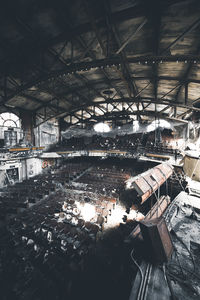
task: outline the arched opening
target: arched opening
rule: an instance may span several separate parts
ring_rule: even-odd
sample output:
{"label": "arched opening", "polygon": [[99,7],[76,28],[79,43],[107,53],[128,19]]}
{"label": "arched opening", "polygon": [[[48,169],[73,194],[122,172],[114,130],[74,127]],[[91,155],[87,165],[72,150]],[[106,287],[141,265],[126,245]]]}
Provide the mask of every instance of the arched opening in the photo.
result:
{"label": "arched opening", "polygon": [[7,112],[5,112],[0,114],[0,147],[4,147],[2,146],[9,147],[14,146],[19,143],[20,139],[22,139],[23,135],[23,133],[21,127],[21,121],[18,116],[13,113]]}

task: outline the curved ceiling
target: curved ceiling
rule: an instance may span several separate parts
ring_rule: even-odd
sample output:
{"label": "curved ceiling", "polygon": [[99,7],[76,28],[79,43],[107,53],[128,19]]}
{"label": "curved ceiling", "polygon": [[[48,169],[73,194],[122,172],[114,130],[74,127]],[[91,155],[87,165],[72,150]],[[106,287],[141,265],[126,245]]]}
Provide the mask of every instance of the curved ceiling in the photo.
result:
{"label": "curved ceiling", "polygon": [[41,123],[52,118],[64,118],[69,124],[73,124],[118,119],[136,119],[144,120],[156,117],[170,118],[185,121],[198,115],[200,110],[198,106],[200,99],[199,93],[200,83],[200,0],[194,0],[104,0],[100,1],[84,0],[64,1],[18,0],[14,1],[10,0],[3,4],[0,10],[0,86],[1,90],[0,107],[1,112],[9,110],[13,112],[26,111],[33,112]]}

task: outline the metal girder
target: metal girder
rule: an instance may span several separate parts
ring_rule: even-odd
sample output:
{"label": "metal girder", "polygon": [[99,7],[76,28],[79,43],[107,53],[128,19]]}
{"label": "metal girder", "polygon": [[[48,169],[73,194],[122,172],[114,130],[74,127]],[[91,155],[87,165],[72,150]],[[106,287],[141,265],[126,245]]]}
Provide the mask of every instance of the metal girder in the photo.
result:
{"label": "metal girder", "polygon": [[190,73],[192,69],[192,65],[193,65],[192,63],[188,66],[183,78],[181,79],[183,80],[179,80],[183,83],[179,86],[176,96],[176,101],[180,100],[179,99],[179,96],[183,85],[185,84],[185,85],[187,84],[188,86],[188,82],[186,82],[186,80]]}
{"label": "metal girder", "polygon": [[[38,99],[38,98],[31,95],[25,94],[27,93],[22,93],[21,96],[23,96],[23,97],[31,100],[36,103],[41,104],[42,104],[43,108],[45,106],[51,107],[49,108],[53,108],[57,110],[59,109],[60,110],[61,108],[55,105],[51,104],[50,103],[48,100],[46,104],[46,102],[41,100],[42,99]],[[51,101],[52,103],[52,100]]]}
{"label": "metal girder", "polygon": [[185,105],[187,105],[188,101],[188,84],[185,84]]}
{"label": "metal girder", "polygon": [[110,103],[113,108],[112,108],[111,112],[115,110],[116,109],[118,110],[116,111],[121,111],[118,107],[119,103],[116,104],[118,105],[111,103]]}
{"label": "metal girder", "polygon": [[[93,92],[94,90],[97,95],[99,94],[98,91],[97,91],[91,86],[92,87],[88,87],[88,86],[85,81],[86,81],[85,77],[80,75],[81,74],[78,74],[74,73],[73,75],[79,80],[83,81],[84,80],[85,85],[88,90],[90,91],[92,90]],[[89,99],[85,96],[82,94],[80,94],[80,91],[79,93],[77,88],[72,92],[75,94],[79,96],[79,98],[85,98],[88,103],[89,101]],[[70,87],[65,83],[67,82],[63,82],[62,80],[62,84],[65,86]],[[66,64],[64,61],[63,63],[66,65]],[[60,59],[59,56],[58,59]],[[66,95],[65,93],[64,95]],[[64,99],[66,99],[65,97]]]}
{"label": "metal girder", "polygon": [[161,99],[163,99],[173,91],[181,85],[181,83],[180,83],[174,87],[160,98]]}
{"label": "metal girder", "polygon": [[[188,84],[189,82],[187,80],[192,71],[194,65],[195,64],[191,63],[187,66],[186,72],[185,70],[184,76],[183,76],[181,81],[182,83],[177,92],[176,96],[176,100],[178,101],[182,86],[185,85],[185,89],[187,89],[187,95],[188,93]],[[196,51],[196,54],[199,55],[200,51],[200,43]],[[186,86],[187,84],[187,88]],[[186,90],[185,91],[186,93]]]}
{"label": "metal girder", "polygon": [[108,111],[108,110],[103,107],[102,107],[98,104],[95,106],[102,111],[104,113]]}
{"label": "metal girder", "polygon": [[85,46],[85,50],[84,51],[80,56],[78,59],[80,60],[84,58],[86,54],[92,52],[90,51],[91,49],[93,44],[96,40],[96,36],[95,38],[93,38],[91,42],[90,41],[89,45]]}
{"label": "metal girder", "polygon": [[178,41],[182,40],[186,34],[187,34],[197,27],[200,23],[200,18],[199,18],[194,22],[189,26],[189,27],[185,29],[183,33],[181,34],[171,43],[164,49],[161,52],[161,54],[163,54],[169,50],[173,47],[178,43]]}
{"label": "metal girder", "polygon": [[[105,57],[107,56],[107,52],[105,47],[102,41],[98,28],[96,24],[96,21],[93,15],[92,9],[87,0],[84,0],[84,4],[86,12],[90,20],[91,26],[95,33],[96,38],[102,50],[102,52]],[[119,90],[117,86],[114,86],[115,89],[120,97],[123,97],[121,90]],[[108,75],[104,69],[104,74],[109,82],[110,84],[110,79]],[[94,58],[93,56],[92,54],[92,58]]]}
{"label": "metal girder", "polygon": [[106,56],[106,49],[104,45],[100,36],[100,35],[97,24],[96,25],[96,20],[90,4],[88,0],[83,0],[84,7],[87,14],[89,18],[92,28],[94,31],[99,44],[101,48],[104,55]]}
{"label": "metal girder", "polygon": [[[119,33],[116,26],[111,21],[111,11],[110,4],[109,0],[105,0],[103,1],[105,13],[107,17],[107,23],[109,27],[108,29],[112,32],[112,36],[113,36],[118,46],[118,48],[120,47],[120,50],[118,53],[119,56],[121,60],[121,68],[122,78],[125,83],[125,85],[127,88],[128,93],[129,97],[136,96],[140,98],[140,96],[138,92],[137,86],[132,77],[131,79],[130,69],[129,65],[127,61],[127,57],[125,52],[120,45],[121,45],[120,36],[119,38]],[[142,26],[141,26],[140,26],[137,31],[138,33]],[[137,104],[137,108],[139,112],[139,104]],[[140,114],[139,117],[140,119]]]}
{"label": "metal girder", "polygon": [[[72,87],[73,88],[68,88],[68,90],[64,93],[58,95],[61,97],[65,95],[66,96],[69,94],[73,93],[78,90],[79,91],[81,91],[87,88],[91,90],[94,90],[99,96],[104,97],[92,86],[96,84],[96,85],[100,84],[105,83],[105,80],[93,81],[89,81],[84,77],[82,81],[84,82],[84,85]],[[181,81],[182,79],[178,77],[162,76],[158,76],[156,79],[158,81],[162,80],[171,81]],[[135,77],[130,77],[137,81],[141,81],[151,79],[149,80],[153,80],[154,79],[153,75],[152,77],[144,76],[137,77],[133,76]],[[190,82],[198,84],[200,84],[200,80],[196,79],[192,79],[188,78],[189,79],[185,80],[185,83],[190,83]],[[109,80],[112,82],[119,82],[121,81],[120,77],[119,79],[113,79],[115,78]],[[12,92],[11,88],[8,92]],[[79,76],[83,77],[83,76],[79,74]],[[141,92],[143,90],[142,88]]]}
{"label": "metal girder", "polygon": [[[54,97],[55,98],[48,102],[50,103],[52,101],[58,99],[56,100],[61,100],[60,95],[59,95],[56,93],[50,88],[44,88],[46,89],[48,93],[52,94]],[[87,98],[87,97],[80,93],[76,90],[75,89],[74,94],[75,94],[79,97],[79,101],[81,99],[85,99],[85,103],[89,103],[90,101],[91,100]],[[77,105],[78,103],[73,101],[72,99],[72,101],[65,98],[65,96],[62,96],[63,100],[67,101],[69,103],[75,103]],[[68,87],[68,85],[59,78],[58,77],[58,81],[60,81],[61,85],[64,85]],[[64,109],[62,109],[62,112],[66,110]],[[58,59],[60,59],[59,56]],[[44,105],[43,107],[45,107]],[[40,108],[42,108],[41,106]]]}
{"label": "metal girder", "polygon": [[145,18],[142,22],[132,34],[122,43],[120,47],[116,52],[116,54],[120,54],[120,53],[128,44],[137,34],[143,27],[147,22],[147,18]]}
{"label": "metal girder", "polygon": [[[76,37],[76,39],[79,43],[82,48],[83,48],[84,52],[85,53],[89,52],[88,53],[91,58],[95,60],[96,58],[93,52],[90,51],[90,47],[86,45],[81,35],[80,35]],[[101,71],[105,78],[104,83],[106,80],[106,83],[117,91],[120,97],[123,97],[123,95],[121,92],[117,87],[112,85],[109,77],[105,70],[102,69]],[[66,18],[69,21],[64,20],[63,22],[65,26],[66,24],[69,29],[70,27],[72,31],[74,29],[72,28],[71,27],[71,20],[69,15],[67,13]],[[85,81],[87,81],[87,79],[82,75],[74,73],[74,75],[77,79]],[[93,87],[88,86],[88,84],[85,86],[90,90],[92,90],[96,92],[96,94],[99,94],[98,90],[97,92]],[[69,10],[67,4],[68,3],[65,3],[63,8],[66,13]],[[93,43],[96,38],[95,36],[95,39],[91,42]],[[95,29],[97,30],[96,26]],[[94,23],[94,20],[93,21]],[[102,98],[102,95],[101,96]]]}
{"label": "metal girder", "polygon": [[[62,33],[55,37],[49,40],[43,40],[39,39],[38,41],[33,33],[32,37],[34,49],[37,50],[34,52],[39,52],[44,51],[49,48],[63,41],[69,41],[77,36],[79,36],[91,30],[90,22],[87,22],[87,23],[79,25],[71,30],[64,29]],[[120,11],[121,12],[116,12],[112,14],[112,18],[113,22],[118,22],[126,20],[143,15],[143,8],[141,7],[135,7],[134,5],[134,7]],[[11,53],[11,51],[7,51],[10,55],[0,62],[0,66],[1,65],[5,66],[1,69],[7,69],[7,62],[12,63],[13,65],[14,61],[15,53]],[[97,26],[99,27],[104,26],[105,22],[106,22],[105,18],[100,18],[102,19],[97,20]],[[28,47],[26,52],[30,52]],[[31,45],[28,46],[31,47]],[[11,49],[10,47],[9,50]]]}
{"label": "metal girder", "polygon": [[[119,57],[115,57],[111,58],[108,58],[86,62],[74,63],[67,66],[61,70],[57,71],[53,71],[49,74],[46,74],[38,78],[38,76],[31,81],[25,84],[21,85],[10,95],[8,95],[7,100],[13,99],[13,97],[27,89],[40,84],[49,80],[53,80],[60,76],[67,76],[67,74],[72,74],[76,72],[87,70],[87,71],[93,68],[98,68],[102,69],[108,67],[119,66],[121,62]],[[127,62],[132,63],[140,63],[149,64],[169,62],[186,62],[200,63],[200,55],[196,56],[188,55],[177,55],[173,56],[149,56],[131,57],[127,57]],[[199,80],[191,79],[190,82],[194,82],[199,83]]]}
{"label": "metal girder", "polygon": [[[200,109],[195,107],[193,107],[179,103],[176,102],[169,99],[166,99],[158,98],[157,101],[153,98],[155,97],[149,97],[145,96],[147,97],[143,97],[142,101],[145,103],[157,103],[157,104],[173,106],[180,107],[188,109],[192,109],[194,111],[200,111]],[[114,99],[110,99],[106,101],[99,101],[96,103],[92,102],[89,106],[97,104],[99,105],[101,104],[112,103],[120,103],[122,102],[127,104],[128,103],[133,103],[131,102],[137,103],[141,101],[134,97],[133,98],[129,99],[131,98]]]}
{"label": "metal girder", "polygon": [[[85,99],[87,104],[89,101],[89,99],[85,96],[81,94],[76,90],[75,89],[74,94],[75,94],[79,97],[79,101],[81,99]],[[55,99],[54,97],[54,101],[56,99],[60,100],[60,96],[52,90],[48,88],[47,93],[49,89],[50,91],[50,93],[54,95]],[[58,81],[62,84],[60,85],[65,86],[69,87],[68,86],[66,83],[66,82],[63,81],[63,78],[58,78]],[[63,99],[69,103],[73,102],[72,101],[65,98],[64,94],[63,97],[62,95]],[[63,63],[65,65],[67,65],[66,62],[63,62],[61,59],[61,63]],[[60,57],[59,56],[55,57],[60,61]],[[72,52],[73,52],[73,46],[72,48]],[[73,58],[73,54],[72,53],[72,58]],[[77,76],[76,73],[75,76]],[[73,59],[71,60],[73,61]]]}
{"label": "metal girder", "polygon": [[[36,40],[33,35],[33,37],[32,42],[36,50],[35,52],[37,53],[41,51],[44,51],[50,47],[51,47],[63,41],[69,41],[77,36],[79,36],[91,30],[90,22],[89,22],[79,25],[71,30],[67,30],[67,28],[64,29],[62,33],[55,37],[51,39]],[[144,5],[134,5],[131,7],[129,7],[123,10],[114,12],[111,15],[111,19],[112,23],[117,23],[125,21],[129,19],[132,19],[140,17],[145,16],[145,14]],[[167,0],[169,1],[164,1],[162,4],[163,9],[167,9],[170,5],[185,2],[184,0]],[[10,55],[2,61],[2,64],[13,63],[13,57],[15,57],[15,52],[13,52],[8,54]],[[106,21],[105,17],[102,17],[97,20],[97,26],[98,28],[106,25]],[[32,44],[31,44],[27,46],[27,53],[29,49],[30,49]],[[34,44],[37,43],[37,45]],[[31,36],[30,39],[31,41]],[[6,65],[5,68],[6,70]]]}
{"label": "metal girder", "polygon": [[[102,74],[106,77],[105,78],[104,83],[105,81],[108,85],[110,87],[115,89],[120,97],[124,97],[123,96],[122,92],[118,89],[116,85],[113,84],[111,78],[110,79],[107,73],[104,69],[101,69]],[[79,38],[80,42],[81,40],[82,47],[84,47],[84,49],[87,47],[82,40],[82,39]],[[96,59],[96,58],[93,53],[89,52],[89,54],[92,59]],[[88,81],[87,80],[84,76],[79,74],[79,78],[80,77],[84,78],[84,81]],[[89,88],[88,84],[87,83],[86,87]],[[99,94],[98,92],[97,94]],[[96,37],[95,38],[96,40]],[[102,95],[101,96],[102,98]]]}
{"label": "metal girder", "polygon": [[172,106],[168,105],[166,107],[159,111],[161,113],[165,112],[165,111],[171,107]]}
{"label": "metal girder", "polygon": [[[126,56],[123,50],[119,55],[121,64],[121,69],[116,69],[124,83],[128,93],[129,97],[135,95],[134,87],[133,86],[130,79],[130,76],[126,62]],[[110,18],[110,10],[109,1],[110,0],[106,1],[103,0],[103,6],[105,11],[105,15],[107,20],[107,24],[108,30],[109,31],[112,33],[112,37],[114,37],[114,41],[117,45],[119,49],[120,44],[119,35],[115,26],[111,23]]]}
{"label": "metal girder", "polygon": [[[181,34],[169,45],[160,53],[162,54],[166,52],[173,47],[181,40],[183,39],[183,37],[197,27],[200,23],[200,18],[199,18],[192,24]],[[188,96],[188,84],[186,83],[185,82],[189,76],[189,75],[191,72],[193,65],[192,61],[187,68],[185,73],[181,80],[182,84],[179,87],[176,96],[176,100],[177,102],[183,85],[185,84],[185,104],[187,104]],[[198,55],[200,50],[200,46],[199,46],[196,52],[197,56]]]}
{"label": "metal girder", "polygon": [[[82,37],[81,36],[77,36],[76,38],[80,45],[83,48],[84,52],[83,58],[86,52],[87,54],[87,51],[89,55],[92,59],[96,59],[95,55],[90,50],[90,48],[96,38],[92,40],[92,42],[88,47],[85,43]],[[85,81],[84,82],[84,84],[86,84],[87,89],[91,91],[95,91],[96,94],[102,96],[95,88],[89,85],[88,86],[87,79],[81,74],[82,75],[74,73],[74,76],[79,80]],[[109,77],[105,70],[102,69],[101,71],[105,78],[104,82],[106,81],[107,84],[113,88],[114,87],[118,93],[120,97],[123,97],[123,94],[117,88],[117,87],[112,85]],[[67,20],[69,20],[68,22],[64,21],[65,25],[67,24],[67,26],[71,28],[70,24],[68,23],[72,23],[70,21],[70,17],[71,16],[67,15]],[[68,8],[65,2],[65,11],[68,11]]]}
{"label": "metal girder", "polygon": [[[155,10],[155,4],[153,5],[147,5],[148,12],[147,13],[148,18],[149,22],[151,25],[153,30],[152,49],[152,53],[157,56],[159,55],[160,34],[161,26],[161,18],[163,13],[160,2],[156,2],[157,6]],[[157,102],[158,92],[158,79],[157,81],[158,73],[158,64],[152,64],[152,70],[154,75],[154,79],[152,80],[153,86],[153,91],[155,99]],[[157,111],[157,105],[155,102],[155,114]],[[145,88],[149,86],[147,84],[147,86]]]}
{"label": "metal girder", "polygon": [[[89,46],[86,46],[81,36],[79,36],[75,39],[77,39],[83,49],[84,49],[84,53],[83,58],[87,52],[88,52],[90,56],[94,59],[96,59],[95,58],[92,53],[91,54],[90,48],[96,38],[92,40],[92,44],[91,42]],[[99,92],[93,87],[88,85],[87,83],[87,79],[82,75],[76,73],[72,74],[79,80],[84,81],[84,83],[89,91],[94,91],[98,96],[99,94]],[[57,59],[63,64],[66,66],[68,66],[68,64],[64,61],[61,59],[60,55],[57,55]],[[72,46],[71,57],[71,62],[72,64],[74,60],[73,53],[73,48]],[[71,28],[69,22],[64,21],[64,24]],[[65,2],[65,11],[68,11],[68,8]],[[70,16],[68,15],[67,14],[67,19],[70,20]],[[77,93],[77,89],[78,91],[77,87],[74,91],[74,93]],[[81,55],[80,60],[82,56],[83,55]],[[65,84],[66,86],[66,83]]]}
{"label": "metal girder", "polygon": [[193,111],[190,109],[189,108],[186,112],[182,113],[177,116],[178,118],[182,118],[188,114],[189,113]]}
{"label": "metal girder", "polygon": [[[171,76],[159,76],[155,78],[155,76],[131,76],[131,80],[132,79],[136,81],[151,80],[151,81],[155,79],[158,81],[162,80],[171,81],[182,81],[182,78],[178,77]],[[105,83],[105,80],[91,81],[91,80],[89,81],[84,77],[85,80],[87,80],[87,86],[93,89],[93,85],[97,85],[100,84]],[[64,94],[67,94],[73,92],[78,89],[79,90],[85,89],[87,87],[84,85],[80,85],[82,86],[76,86],[68,89],[68,91]],[[191,78],[189,78],[185,80],[185,83],[193,83],[200,84],[200,80]],[[121,78],[114,78],[110,79],[111,84],[112,82],[121,82]],[[101,96],[102,98],[102,95]]]}
{"label": "metal girder", "polygon": [[[159,97],[156,101],[154,98],[150,97],[144,97],[146,98],[141,101],[145,104],[149,105],[153,103],[155,104],[168,105],[163,110],[159,111],[157,111],[158,115],[165,111],[166,110],[171,107],[173,107],[175,112],[177,107],[178,107],[193,111],[200,111],[200,108],[197,108],[186,105],[183,105],[176,102],[172,102],[171,100],[160,100]],[[109,101],[101,101],[97,103],[93,103],[89,106],[97,106],[97,104],[100,109],[101,104],[114,103],[118,103],[118,104],[122,102],[128,104],[128,109],[132,107],[134,103],[135,104],[136,104],[140,102],[140,100],[134,98],[132,99],[128,98],[126,98],[121,99],[113,99]],[[72,108],[71,112],[65,114],[65,117],[70,114],[75,112],[81,109],[85,109],[88,108],[83,106],[73,110]],[[101,107],[101,108],[105,110],[105,111],[102,112],[106,112],[106,111],[104,107]]]}
{"label": "metal girder", "polygon": [[[48,51],[52,56],[53,54],[54,60],[58,60],[58,61],[66,66],[67,66],[66,62],[62,60],[60,55],[66,46],[66,42],[65,42],[59,53],[55,52],[56,51],[52,49],[48,49]],[[54,97],[54,99],[52,99],[49,101],[48,102],[48,106],[52,108],[55,108],[50,102],[57,99],[60,100],[60,96],[56,95],[55,92],[48,88],[45,88],[46,91],[51,94],[53,93]],[[33,33],[32,29],[26,24],[22,21],[20,21],[20,27],[22,27],[24,35],[25,34],[27,33],[28,30],[28,33]],[[43,104],[36,110],[42,109],[42,108],[47,106],[47,104],[42,101],[39,100],[38,99],[38,103],[40,101],[40,104]],[[79,97],[80,99],[80,95],[77,91],[77,90],[73,92],[76,93]],[[72,63],[73,61],[73,46],[72,48]],[[58,79],[61,83],[63,86],[63,80],[59,79]],[[61,109],[58,107],[57,106],[57,110],[62,110],[63,112],[63,109]],[[63,96],[62,96],[65,101],[67,99]],[[42,69],[41,70],[44,74],[44,70]],[[64,82],[65,87],[66,86],[66,82]],[[33,100],[35,100],[33,96],[32,99]],[[82,98],[83,98],[82,94],[81,97]],[[52,64],[51,67],[52,69]],[[31,98],[30,96],[29,98]]]}
{"label": "metal girder", "polygon": [[[116,118],[119,119],[125,119],[131,116],[131,115],[135,115],[137,116],[139,114],[145,116],[153,117],[153,118],[157,117],[170,120],[176,121],[188,124],[188,121],[172,117],[167,116],[166,114],[162,114],[158,112],[152,111],[126,111],[125,113],[123,112],[120,113],[116,112],[110,114],[98,115],[100,116],[93,115],[92,117],[88,118],[85,119],[80,122],[85,123],[87,123],[93,120],[96,120],[97,122],[102,121],[106,121],[104,120],[111,121]],[[73,125],[80,123],[78,122]]]}
{"label": "metal girder", "polygon": [[[86,79],[83,75],[79,74],[76,74],[76,78],[82,82],[84,82],[84,87],[85,87],[90,91],[94,91],[96,95],[99,95],[97,96],[105,98],[102,94],[91,85],[89,83],[88,79]],[[77,88],[76,86],[76,90],[80,90]]]}
{"label": "metal girder", "polygon": [[[130,110],[134,111],[133,108],[132,108],[135,103],[133,102],[132,102],[128,104],[128,108],[126,110],[132,109]],[[137,109],[139,112],[138,105],[139,107],[139,102],[137,102]]]}
{"label": "metal girder", "polygon": [[144,109],[145,109],[151,105],[151,102],[147,103],[149,104],[146,104],[146,107],[144,104]]}
{"label": "metal girder", "polygon": [[[12,107],[7,106],[6,104],[0,104],[0,107],[3,107],[5,110],[5,112],[10,112],[14,114],[19,115],[19,111],[17,111],[21,108],[17,106],[16,106],[12,108]],[[29,112],[31,111],[27,109],[26,109],[23,110]]]}
{"label": "metal girder", "polygon": [[[57,113],[59,111],[63,111],[61,112],[66,111],[61,108],[52,104],[49,103],[52,101],[52,100],[45,103],[45,102],[40,99],[38,99],[38,98],[31,95],[29,95],[25,93],[21,93],[21,96],[25,98],[29,99],[34,102],[38,104],[43,104],[38,108],[37,109],[37,110],[44,107],[48,106],[51,110]],[[5,105],[7,101],[8,101],[7,96],[4,100]],[[9,89],[7,88],[6,88],[7,90]],[[56,110],[56,111],[54,110],[55,108]],[[19,106],[18,108],[20,108]],[[17,85],[17,82],[16,83]],[[9,90],[10,92],[10,89]]]}
{"label": "metal girder", "polygon": [[[71,108],[71,111],[68,112],[55,114],[54,116],[49,117],[45,120],[43,122],[47,121],[52,118],[65,117],[72,115],[78,111],[80,110],[84,110],[84,109],[88,110],[90,106],[99,108],[102,112],[104,114],[108,112],[105,107],[102,107],[101,104],[116,103],[125,103],[130,104],[128,108],[129,110],[133,104],[141,102],[137,99],[124,98],[122,99],[111,99],[106,101],[102,101],[95,103],[93,102],[89,104],[80,106],[77,108]],[[174,111],[178,107],[183,108],[188,110],[200,112],[200,108],[197,108],[185,105],[180,104],[176,102],[172,102],[171,100],[165,99],[159,100],[159,97],[156,101],[154,98],[150,97],[146,97],[141,101],[145,104],[149,105],[153,103],[164,105],[168,105],[170,107],[174,107]],[[162,114],[162,110],[160,112],[150,111],[136,111],[132,110],[131,113],[136,115],[140,113],[143,115],[149,116],[153,114],[154,118],[156,116],[160,117],[160,116],[171,119],[172,120],[177,120],[181,121],[180,119],[176,118],[168,117],[164,114]],[[95,109],[93,109],[93,114],[95,113]],[[111,112],[115,114],[116,111]],[[167,109],[167,108],[163,110],[163,112]],[[122,111],[124,115],[124,111],[122,110]],[[119,111],[116,112],[120,113]],[[125,112],[126,114],[126,109]]]}
{"label": "metal girder", "polygon": [[187,120],[191,117],[193,112],[191,111],[189,112],[185,115],[183,119],[186,120]]}
{"label": "metal girder", "polygon": [[192,100],[192,105],[196,105],[195,104],[200,102],[200,97],[198,97],[198,98],[193,101]]}

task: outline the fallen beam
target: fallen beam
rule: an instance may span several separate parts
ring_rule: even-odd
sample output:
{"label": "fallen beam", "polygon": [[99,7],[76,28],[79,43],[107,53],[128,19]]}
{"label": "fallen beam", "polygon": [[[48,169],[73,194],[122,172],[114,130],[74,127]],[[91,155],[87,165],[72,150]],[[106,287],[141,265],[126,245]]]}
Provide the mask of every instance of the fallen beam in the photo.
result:
{"label": "fallen beam", "polygon": [[[144,219],[144,220],[148,220],[160,217],[165,211],[169,204],[171,203],[170,198],[169,196],[161,196],[158,202],[155,203],[155,204],[147,214]],[[134,239],[137,237],[141,238],[142,237],[139,225],[138,224],[130,234],[130,237]]]}

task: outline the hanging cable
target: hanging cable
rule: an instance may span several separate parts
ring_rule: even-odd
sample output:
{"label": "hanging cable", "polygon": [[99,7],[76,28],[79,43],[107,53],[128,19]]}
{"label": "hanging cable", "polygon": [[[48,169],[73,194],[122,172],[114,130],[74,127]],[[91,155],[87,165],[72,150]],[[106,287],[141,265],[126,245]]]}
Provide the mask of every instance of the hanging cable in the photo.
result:
{"label": "hanging cable", "polygon": [[183,191],[185,191],[185,190],[182,184],[175,171],[174,172],[174,173]]}
{"label": "hanging cable", "polygon": [[139,295],[141,293],[141,289],[143,284],[144,279],[144,275],[142,270],[140,266],[137,262],[133,256],[134,250],[134,248],[133,248],[130,254],[132,260],[139,270],[141,277],[141,282],[140,287],[138,293]]}
{"label": "hanging cable", "polygon": [[166,181],[166,195],[168,195],[168,181],[166,179],[165,183]]}
{"label": "hanging cable", "polygon": [[163,213],[163,211],[161,207],[160,202],[155,192],[156,191],[153,192],[156,198],[157,204],[157,217],[158,215],[158,206],[160,208],[161,212],[162,215]]}

